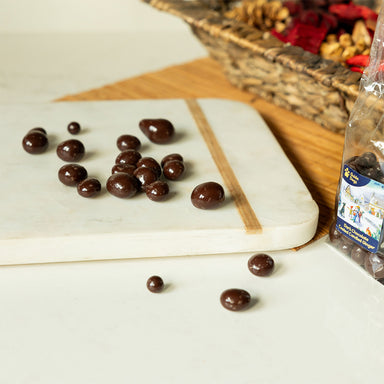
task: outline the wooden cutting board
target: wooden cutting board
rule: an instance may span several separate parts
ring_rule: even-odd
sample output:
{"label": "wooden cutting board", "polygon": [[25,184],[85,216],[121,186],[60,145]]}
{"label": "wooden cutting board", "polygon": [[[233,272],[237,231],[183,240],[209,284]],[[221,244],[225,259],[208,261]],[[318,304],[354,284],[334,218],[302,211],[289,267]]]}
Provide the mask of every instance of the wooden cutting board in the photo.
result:
{"label": "wooden cutting board", "polygon": [[[243,103],[217,99],[179,100],[156,100],[31,104],[0,106],[0,134],[3,150],[0,155],[2,165],[0,172],[3,183],[0,193],[0,265],[13,264],[189,255],[265,251],[290,248],[304,244],[314,236],[318,219],[318,208],[302,181],[262,119],[254,109]],[[177,152],[183,155],[187,170],[181,180],[170,183],[171,194],[167,201],[159,203],[151,201],[143,194],[130,199],[119,199],[109,194],[104,187],[118,152],[115,138],[124,133],[136,135],[143,144],[141,152],[143,156],[151,156],[160,161],[163,156]],[[57,157],[55,150],[58,143],[72,137],[66,130],[67,123],[76,120],[85,128],[76,137],[86,146],[86,156],[80,163],[87,168],[89,176],[98,177],[103,186],[103,193],[95,199],[87,199],[78,195],[75,188],[67,187],[59,182],[56,171],[65,163]],[[207,181],[216,181],[223,185],[226,193],[226,203],[217,210],[200,210],[191,205],[190,196],[194,186]],[[141,118],[166,118],[173,122],[176,130],[175,138],[169,145],[159,145],[149,142],[137,127]],[[22,150],[21,141],[26,131],[37,126],[46,128],[51,146],[45,154],[31,155]]]}

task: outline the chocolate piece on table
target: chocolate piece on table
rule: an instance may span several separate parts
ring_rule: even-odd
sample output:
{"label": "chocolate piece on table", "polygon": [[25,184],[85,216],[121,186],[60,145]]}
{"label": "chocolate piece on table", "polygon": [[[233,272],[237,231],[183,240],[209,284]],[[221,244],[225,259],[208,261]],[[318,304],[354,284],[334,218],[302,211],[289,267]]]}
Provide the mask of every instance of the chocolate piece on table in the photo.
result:
{"label": "chocolate piece on table", "polygon": [[80,182],[87,178],[87,170],[82,166],[78,164],[66,164],[59,169],[58,174],[59,180],[64,184],[68,186],[75,186]]}
{"label": "chocolate piece on table", "polygon": [[56,152],[59,158],[65,161],[71,162],[75,162],[80,161],[83,157],[85,153],[85,149],[84,146],[82,142],[76,139],[72,139],[61,142],[57,147]]}
{"label": "chocolate piece on table", "polygon": [[153,169],[144,167],[139,167],[141,168],[136,168],[134,172],[134,176],[137,178],[140,183],[142,191],[143,190],[145,190],[147,186],[151,184],[157,180],[158,178],[156,173]]}
{"label": "chocolate piece on table", "polygon": [[39,129],[41,128],[37,128],[29,131],[24,137],[22,141],[22,145],[25,151],[31,154],[40,154],[44,152],[45,152],[48,147],[48,139],[46,133],[44,133]]}
{"label": "chocolate piece on table", "polygon": [[136,166],[136,163],[142,158],[141,154],[137,151],[133,149],[129,149],[122,151],[116,158],[115,163],[118,164],[128,164]]}
{"label": "chocolate piece on table", "polygon": [[173,124],[169,120],[163,119],[143,119],[139,122],[139,126],[141,130],[149,140],[155,143],[160,144],[165,144],[169,142],[172,138],[174,134],[175,130]]}
{"label": "chocolate piece on table", "polygon": [[170,160],[178,160],[182,162],[183,162],[183,158],[180,154],[176,153],[171,153],[173,154],[166,155],[161,161],[161,167],[163,167],[166,162]]}
{"label": "chocolate piece on table", "polygon": [[193,205],[197,208],[202,209],[213,209],[219,207],[223,203],[225,199],[225,195],[223,187],[219,184],[215,182],[206,182],[196,186],[192,192],[191,197],[191,201]]}
{"label": "chocolate piece on table", "polygon": [[132,176],[134,176],[134,172],[136,168],[136,166],[129,164],[115,164],[112,168],[111,170],[112,174],[119,173],[126,173]]}
{"label": "chocolate piece on table", "polygon": [[96,196],[96,195],[100,193],[101,189],[101,184],[98,179],[92,178],[88,178],[84,180],[77,184],[77,190],[80,196],[87,197],[87,198]]}
{"label": "chocolate piece on table", "polygon": [[178,160],[170,160],[165,163],[163,167],[163,171],[164,177],[170,180],[178,180],[184,172],[185,166],[184,168],[184,163]]}
{"label": "chocolate piece on table", "polygon": [[244,309],[248,307],[251,301],[251,297],[249,293],[245,290],[232,288],[224,291],[220,297],[220,301],[223,307],[231,311],[239,311]]}
{"label": "chocolate piece on table", "polygon": [[81,129],[80,125],[79,123],[74,121],[68,124],[67,129],[69,133],[75,135],[79,133]]}
{"label": "chocolate piece on table", "polygon": [[164,286],[164,283],[161,277],[157,276],[151,276],[147,281],[146,285],[147,285],[148,290],[153,293],[159,293],[163,290]]}
{"label": "chocolate piece on table", "polygon": [[269,255],[265,254],[254,254],[248,261],[248,268],[251,273],[258,276],[267,276],[271,275],[274,269],[274,261]]}
{"label": "chocolate piece on table", "polygon": [[119,150],[122,151],[129,149],[132,149],[137,150],[140,148],[141,144],[140,140],[135,136],[127,134],[118,137],[116,144]]}
{"label": "chocolate piece on table", "polygon": [[137,193],[138,189],[138,180],[134,177],[126,173],[115,173],[108,178],[106,186],[109,193],[117,197],[122,198],[131,198]]}
{"label": "chocolate piece on table", "polygon": [[154,158],[150,157],[143,157],[136,163],[137,168],[144,167],[153,169],[158,177],[160,177],[162,172],[162,170],[159,164]]}
{"label": "chocolate piece on table", "polygon": [[162,181],[158,180],[147,186],[145,190],[147,196],[150,200],[158,202],[160,201],[164,201],[167,197],[169,193],[169,187],[167,183]]}

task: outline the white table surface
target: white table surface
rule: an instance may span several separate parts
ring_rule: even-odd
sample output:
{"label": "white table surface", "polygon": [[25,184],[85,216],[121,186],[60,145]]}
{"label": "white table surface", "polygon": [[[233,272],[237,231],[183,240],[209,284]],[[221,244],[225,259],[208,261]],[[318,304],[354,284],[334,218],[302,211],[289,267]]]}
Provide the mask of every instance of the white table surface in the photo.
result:
{"label": "white table surface", "polygon": [[[276,273],[269,278],[257,278],[248,272],[246,264],[251,254],[242,254],[67,264],[38,265],[0,268],[0,362],[0,383],[93,383],[225,383],[302,384],[333,383],[381,383],[384,358],[384,288],[370,278],[354,264],[328,246],[323,239],[297,252],[289,251],[271,253],[277,263]],[[2,58],[0,62],[0,103],[45,101],[204,56],[205,51],[185,27],[184,33],[170,31],[141,33],[139,40],[134,33],[96,33],[1,34]],[[220,292],[231,287],[246,288],[257,301],[250,310],[238,314],[227,311],[219,305]],[[150,294],[145,287],[146,278],[154,274],[160,274],[169,286],[163,294]]]}

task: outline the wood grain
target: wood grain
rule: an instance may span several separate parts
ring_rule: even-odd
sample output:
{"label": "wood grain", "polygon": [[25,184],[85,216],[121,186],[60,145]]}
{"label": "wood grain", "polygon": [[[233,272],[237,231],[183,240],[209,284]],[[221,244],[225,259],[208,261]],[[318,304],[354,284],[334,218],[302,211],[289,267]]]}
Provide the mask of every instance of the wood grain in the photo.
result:
{"label": "wood grain", "polygon": [[206,118],[204,113],[198,103],[195,99],[187,99],[186,102],[190,111],[203,138],[220,173],[233,199],[244,225],[246,232],[251,233],[258,233],[262,231],[262,227],[257,218],[255,213],[246,196],[230,164],[227,159],[225,154],[216,138],[214,133]]}
{"label": "wood grain", "polygon": [[344,136],[330,131],[313,122],[284,109],[277,107],[254,95],[236,88],[230,84],[224,75],[220,66],[210,58],[204,58],[121,81],[74,95],[66,96],[58,100],[65,101],[99,100],[143,99],[190,98],[224,98],[248,103],[260,113],[300,175],[320,209],[319,225],[314,239],[318,239],[326,234],[332,220],[335,195],[339,176],[344,140]]}

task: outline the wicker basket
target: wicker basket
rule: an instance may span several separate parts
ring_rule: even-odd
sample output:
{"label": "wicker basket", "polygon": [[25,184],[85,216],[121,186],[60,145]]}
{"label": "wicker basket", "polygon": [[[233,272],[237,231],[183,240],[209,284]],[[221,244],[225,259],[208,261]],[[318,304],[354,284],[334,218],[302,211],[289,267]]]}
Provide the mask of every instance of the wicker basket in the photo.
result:
{"label": "wicker basket", "polygon": [[181,18],[191,26],[193,32],[205,46],[211,56],[221,64],[226,75],[230,82],[240,88],[261,96],[271,102],[312,120],[335,132],[343,132],[345,128],[350,112],[358,94],[360,74],[344,68],[341,64],[325,59],[299,48],[285,44],[267,32],[263,32],[240,22],[224,17],[222,13],[210,9],[202,1],[194,0],[143,0],[159,10],[165,11]]}

